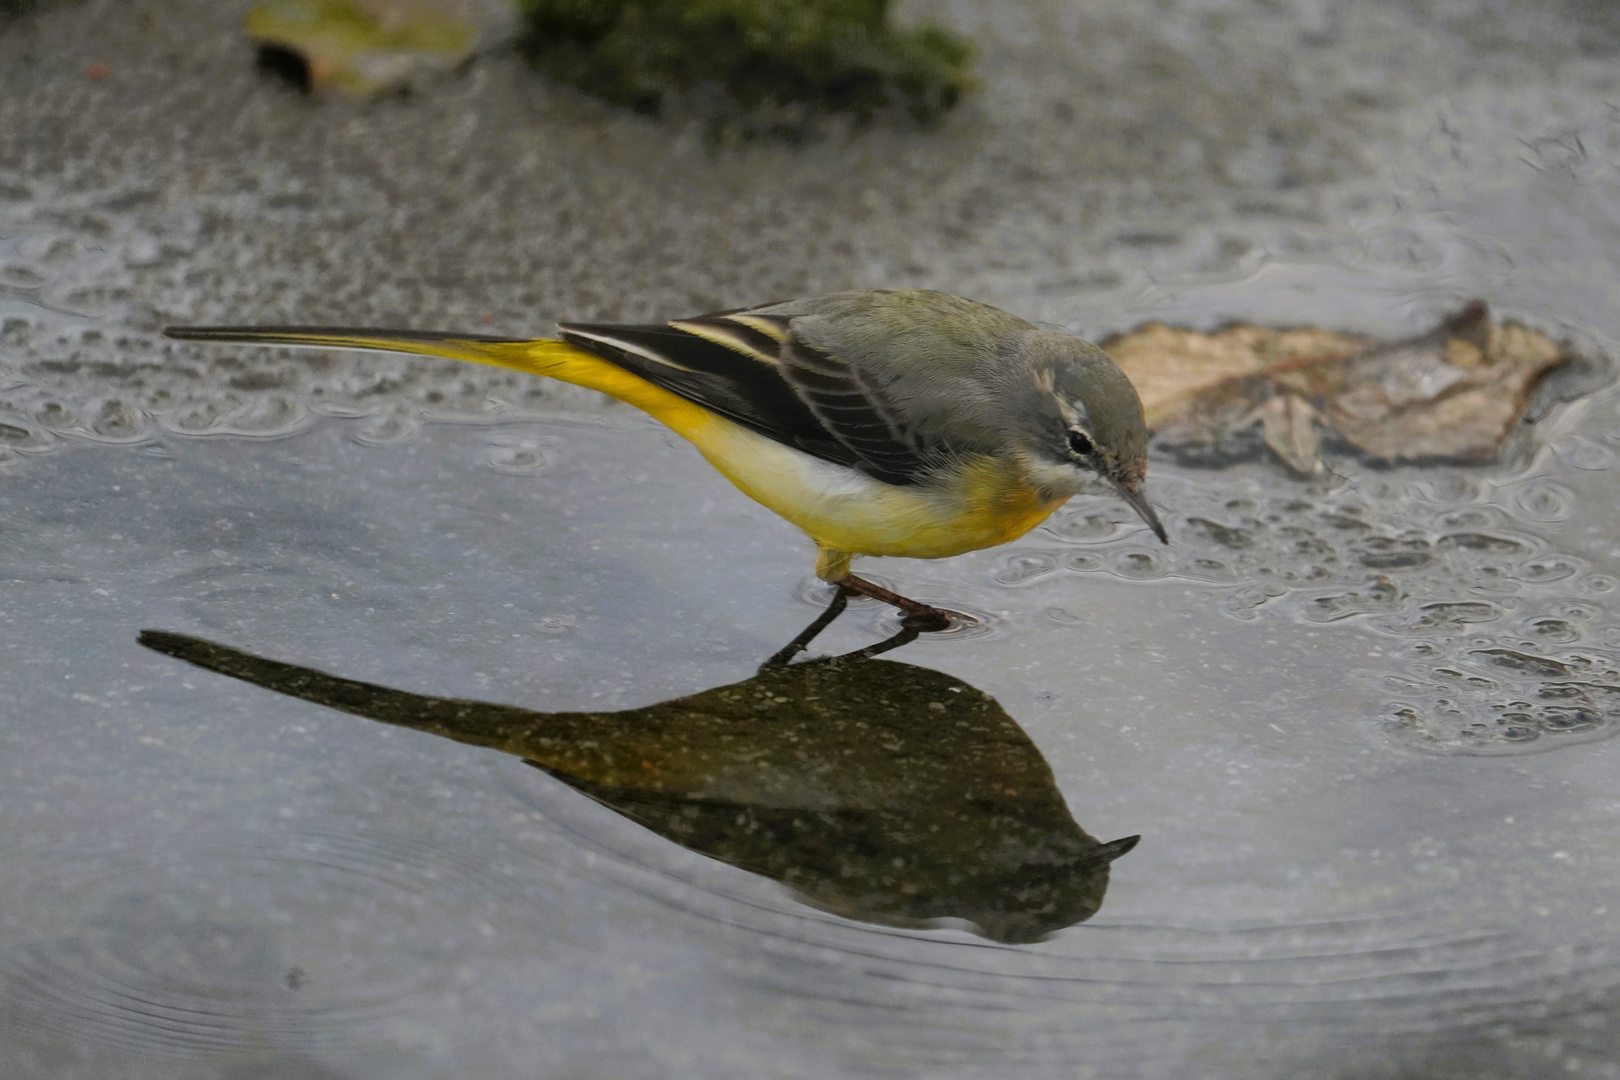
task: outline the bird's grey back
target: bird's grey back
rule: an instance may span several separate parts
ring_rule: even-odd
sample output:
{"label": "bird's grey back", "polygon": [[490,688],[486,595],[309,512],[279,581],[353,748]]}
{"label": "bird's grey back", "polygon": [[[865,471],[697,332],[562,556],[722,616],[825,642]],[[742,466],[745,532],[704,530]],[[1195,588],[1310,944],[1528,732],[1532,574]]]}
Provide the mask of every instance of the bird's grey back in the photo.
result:
{"label": "bird's grey back", "polygon": [[978,302],[927,290],[873,290],[810,297],[756,309],[758,314],[790,319],[792,337],[847,364],[923,444],[934,444],[955,453],[993,452],[1005,446],[1008,381],[1029,370],[1022,342],[1038,330],[1026,320]]}

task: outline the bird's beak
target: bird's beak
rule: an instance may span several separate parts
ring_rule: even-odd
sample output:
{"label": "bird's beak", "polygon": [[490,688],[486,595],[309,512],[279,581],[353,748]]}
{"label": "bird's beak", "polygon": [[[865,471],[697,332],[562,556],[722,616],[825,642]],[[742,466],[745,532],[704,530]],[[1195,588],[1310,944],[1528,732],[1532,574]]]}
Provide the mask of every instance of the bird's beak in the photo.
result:
{"label": "bird's beak", "polygon": [[1147,499],[1140,484],[1129,485],[1115,480],[1114,485],[1120,497],[1134,509],[1148,525],[1161,542],[1167,544],[1168,540],[1167,534],[1154,509]]}
{"label": "bird's beak", "polygon": [[1133,849],[1141,839],[1140,835],[1134,835],[1108,842],[1102,845],[1102,855],[1110,863]]}

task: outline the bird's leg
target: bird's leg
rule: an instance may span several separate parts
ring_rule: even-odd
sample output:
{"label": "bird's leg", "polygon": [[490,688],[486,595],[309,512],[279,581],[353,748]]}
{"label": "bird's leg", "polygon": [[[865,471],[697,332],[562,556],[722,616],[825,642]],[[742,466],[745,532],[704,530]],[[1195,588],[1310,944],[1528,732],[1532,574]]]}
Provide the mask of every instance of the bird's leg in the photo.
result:
{"label": "bird's leg", "polygon": [[799,653],[806,650],[812,640],[838,617],[847,607],[849,593],[839,586],[827,608],[809,625],[791,641],[761,665],[760,671],[772,668],[785,666]]}
{"label": "bird's leg", "polygon": [[921,632],[943,631],[949,627],[952,613],[917,602],[852,574],[848,574],[835,582],[840,590],[872,598],[900,609],[904,613],[901,626]]}
{"label": "bird's leg", "polygon": [[[817,618],[789,643],[760,665],[760,672],[788,665],[798,653],[806,650],[811,641],[846,609],[851,592],[840,585],[828,606]],[[859,662],[911,643],[919,637],[923,629],[911,624],[912,617],[908,616],[900,630],[884,641],[840,656],[838,660]]]}
{"label": "bird's leg", "polygon": [[851,552],[820,546],[818,550],[816,572],[821,579],[836,586],[842,594],[862,595],[896,607],[903,612],[902,626],[920,632],[934,632],[948,629],[954,617],[972,624],[972,618],[919,603],[850,573]]}

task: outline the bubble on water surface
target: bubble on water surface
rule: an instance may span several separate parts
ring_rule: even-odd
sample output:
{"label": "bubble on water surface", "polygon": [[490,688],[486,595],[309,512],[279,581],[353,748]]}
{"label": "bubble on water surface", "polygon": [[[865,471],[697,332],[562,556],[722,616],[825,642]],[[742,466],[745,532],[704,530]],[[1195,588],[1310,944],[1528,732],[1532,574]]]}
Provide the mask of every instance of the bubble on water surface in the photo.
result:
{"label": "bubble on water surface", "polygon": [[1566,620],[1554,618],[1538,618],[1530,622],[1526,628],[1527,636],[1550,645],[1568,644],[1580,639],[1580,631]]}
{"label": "bubble on water surface", "polygon": [[540,617],[533,625],[536,632],[551,635],[563,635],[571,633],[577,624],[576,616],[564,614],[548,614]]}
{"label": "bubble on water surface", "polygon": [[364,445],[382,447],[406,443],[414,439],[420,430],[420,420],[407,410],[394,408],[362,416],[355,425],[348,430],[349,437]]}
{"label": "bubble on water surface", "polygon": [[1055,512],[1041,527],[1041,531],[1053,534],[1065,540],[1079,542],[1096,542],[1109,540],[1123,533],[1127,526],[1120,521],[1093,508],[1075,509],[1064,507]]}
{"label": "bubble on water surface", "polygon": [[26,416],[0,410],[0,447],[15,453],[26,453],[39,452],[51,448],[55,441],[48,432],[40,428]]}
{"label": "bubble on water surface", "polygon": [[1022,552],[1005,558],[1001,568],[992,574],[993,580],[1002,585],[1023,585],[1058,569],[1058,560],[1054,556],[1039,552]]}
{"label": "bubble on water surface", "polygon": [[[1256,465],[1229,470],[1230,483],[1215,485],[1186,473],[1157,481],[1173,542],[1165,548],[1117,544],[1077,545],[1057,558],[1062,569],[1139,581],[1189,579],[1217,587],[1216,608],[1236,620],[1283,619],[1321,625],[1363,626],[1408,645],[1388,652],[1389,668],[1368,671],[1399,688],[1376,726],[1384,735],[1415,749],[1444,753],[1495,753],[1543,749],[1611,735],[1620,721],[1620,637],[1620,613],[1585,597],[1604,598],[1617,585],[1611,576],[1591,572],[1587,560],[1556,550],[1520,522],[1558,520],[1574,498],[1565,486],[1542,476],[1507,485],[1506,508],[1491,504],[1466,474],[1396,476],[1362,473],[1345,483],[1298,486]],[[1595,649],[1578,667],[1559,649],[1589,644]]]}
{"label": "bubble on water surface", "polygon": [[556,438],[528,432],[502,432],[491,436],[485,460],[489,467],[505,475],[527,476],[542,473],[554,463],[556,452]]}
{"label": "bubble on water surface", "polygon": [[1536,478],[1517,486],[1513,493],[1513,504],[1516,510],[1529,520],[1552,523],[1564,520],[1569,516],[1574,500],[1574,494],[1563,485],[1546,478]]}
{"label": "bubble on water surface", "polygon": [[1076,551],[1063,556],[1061,563],[1065,568],[1081,572],[1088,572],[1101,570],[1104,566],[1102,555],[1092,551]]}
{"label": "bubble on water surface", "polygon": [[1558,440],[1553,447],[1554,452],[1566,463],[1574,468],[1586,471],[1603,471],[1613,467],[1616,461],[1615,454],[1608,448],[1586,437],[1575,435],[1571,435]]}
{"label": "bubble on water surface", "polygon": [[1105,556],[1104,564],[1113,574],[1131,580],[1146,580],[1162,577],[1171,572],[1169,562],[1157,552],[1146,548],[1111,548]]}
{"label": "bubble on water surface", "polygon": [[1056,606],[1052,606],[1045,609],[1043,613],[1044,618],[1059,627],[1069,627],[1082,624],[1085,620],[1080,616],[1064,608]]}
{"label": "bubble on water surface", "polygon": [[[74,188],[0,176],[0,187],[16,196],[0,200],[0,425],[0,447],[35,454],[59,449],[75,441],[117,441],[143,439],[149,427],[194,437],[281,437],[304,429],[311,405],[323,413],[359,418],[358,441],[381,446],[407,442],[423,421],[505,414],[525,417],[563,401],[573,409],[600,410],[601,397],[516,373],[440,359],[337,350],[312,350],[173,342],[160,337],[165,324],[242,322],[264,294],[287,290],[291,284],[265,269],[236,269],[184,290],[229,305],[198,313],[154,311],[140,303],[133,281],[168,280],[177,269],[195,265],[202,223],[195,208],[171,206],[169,196],[115,182],[109,188]],[[379,292],[379,302],[394,315],[376,317],[380,323],[406,324],[415,305]],[[208,258],[245,263],[263,254],[252,250],[229,251],[215,242]],[[444,328],[488,331],[478,316],[445,315]],[[509,463],[491,461],[496,468],[539,471],[538,458],[516,454]],[[531,330],[537,337],[552,332],[550,322],[538,318]],[[307,322],[311,319],[269,317],[258,310],[258,322]],[[271,196],[260,211],[288,217]]]}

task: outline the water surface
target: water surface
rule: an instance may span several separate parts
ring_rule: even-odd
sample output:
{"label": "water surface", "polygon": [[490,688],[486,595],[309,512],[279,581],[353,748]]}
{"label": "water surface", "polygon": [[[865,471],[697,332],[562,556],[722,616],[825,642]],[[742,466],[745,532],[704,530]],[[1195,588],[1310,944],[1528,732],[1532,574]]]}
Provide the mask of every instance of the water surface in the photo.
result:
{"label": "water surface", "polygon": [[[678,844],[690,804],[624,805],[501,753],[301,701],[139,646],[148,627],[408,695],[488,703],[534,714],[637,715],[745,682],[826,603],[802,537],[736,492],[682,443],[630,413],[502,373],[409,359],[182,348],[155,336],[166,321],[410,322],[500,333],[542,330],[551,317],[646,319],[853,285],[926,285],[966,293],[1096,337],[1155,318],[1208,327],[1236,317],[1410,334],[1474,296],[1603,358],[1617,342],[1614,20],[1582,5],[996,6],[937,7],[983,43],[987,93],[942,132],[727,151],[539,86],[499,56],[419,101],[319,108],[259,81],[242,57],[231,6],[199,5],[184,34],[158,4],[46,8],[0,37],[0,73],[14,106],[0,132],[0,746],[0,1058],[15,1077],[997,1077],[1620,1076],[1620,798],[1620,615],[1613,480],[1620,401],[1600,376],[1565,379],[1496,466],[1380,469],[1347,458],[1307,483],[1260,459],[1209,471],[1155,458],[1151,486],[1174,541],[1160,548],[1122,504],[1076,501],[1018,544],[939,563],[873,561],[871,575],[913,596],[980,616],[974,632],[923,638],[881,657],[993,703],[1067,843],[1143,837],[1112,864],[1095,913],[997,935],[994,920],[829,901],[755,835],[790,821],[694,811],[711,839],[729,822],[753,847]],[[818,655],[868,647],[898,629],[888,612],[857,603],[815,643]],[[818,765],[794,781],[799,806],[886,790]],[[85,80],[78,56],[112,57],[113,82]]]}

